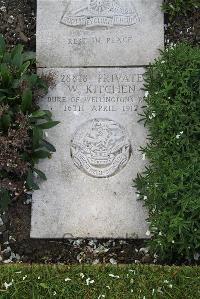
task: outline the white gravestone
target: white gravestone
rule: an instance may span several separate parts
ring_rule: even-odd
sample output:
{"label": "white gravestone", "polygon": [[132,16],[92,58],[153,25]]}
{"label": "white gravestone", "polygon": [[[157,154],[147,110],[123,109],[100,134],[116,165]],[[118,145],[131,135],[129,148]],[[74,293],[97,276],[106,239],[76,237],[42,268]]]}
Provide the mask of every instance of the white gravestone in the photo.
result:
{"label": "white gravestone", "polygon": [[56,146],[57,151],[50,160],[42,161],[37,167],[46,173],[48,180],[40,184],[40,189],[33,194],[31,237],[38,238],[145,238],[148,227],[146,220],[148,216],[142,202],[137,201],[137,191],[133,187],[133,179],[144,170],[146,163],[139,148],[146,143],[146,132],[142,123],[138,122],[144,97],[143,84],[144,66],[153,61],[158,55],[158,50],[164,47],[163,13],[160,8],[163,0],[42,0],[38,0],[37,29],[37,61],[39,74],[51,75],[55,80],[55,85],[50,88],[48,94],[38,102],[42,109],[48,109],[53,112],[54,119],[61,121],[59,125],[48,131],[48,140]]}
{"label": "white gravestone", "polygon": [[38,66],[43,67],[63,67],[100,66],[141,66],[149,64],[158,54],[158,49],[163,48],[164,33],[163,28],[163,15],[160,8],[163,0],[59,0],[38,0],[37,29],[37,56]]}
{"label": "white gravestone", "polygon": [[40,102],[41,108],[51,110],[56,120],[60,120],[60,124],[49,131],[49,141],[55,144],[57,151],[50,160],[41,162],[38,167],[47,174],[48,180],[41,183],[40,190],[34,192],[33,201],[32,224],[31,237],[44,238],[83,238],[87,237],[102,238],[145,238],[147,214],[141,203],[137,201],[136,191],[132,186],[132,179],[146,166],[139,147],[145,144],[146,133],[142,123],[138,123],[138,113],[141,109],[144,93],[142,89],[144,68],[78,68],[76,69],[40,69],[38,73],[49,74],[55,78],[55,86],[49,89],[49,93]]}

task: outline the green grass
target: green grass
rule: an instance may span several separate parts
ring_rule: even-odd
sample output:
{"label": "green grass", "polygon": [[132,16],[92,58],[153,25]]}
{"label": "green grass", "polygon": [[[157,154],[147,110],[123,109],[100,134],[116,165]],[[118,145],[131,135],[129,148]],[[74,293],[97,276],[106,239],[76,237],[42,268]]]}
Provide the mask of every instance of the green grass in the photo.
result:
{"label": "green grass", "polygon": [[[13,298],[25,299],[42,298],[58,298],[83,299],[87,298],[96,299],[100,298],[119,299],[137,298],[138,299],[159,298],[190,299],[200,298],[200,267],[178,267],[142,265],[115,266],[111,265],[107,266],[57,266],[35,265],[31,266],[25,265],[6,265],[0,267],[0,299]],[[8,284],[13,281],[12,285],[5,290],[5,282]],[[86,282],[89,277],[92,282],[88,286]]]}

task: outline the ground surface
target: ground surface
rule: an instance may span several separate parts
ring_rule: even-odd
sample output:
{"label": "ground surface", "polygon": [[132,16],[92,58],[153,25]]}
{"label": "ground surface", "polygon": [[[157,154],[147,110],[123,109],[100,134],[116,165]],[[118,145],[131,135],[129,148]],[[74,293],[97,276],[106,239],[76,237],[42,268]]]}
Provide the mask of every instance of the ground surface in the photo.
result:
{"label": "ground surface", "polygon": [[[2,249],[5,248],[2,252],[3,257],[5,262],[15,261],[19,259],[25,262],[37,262],[54,263],[58,262],[65,263],[92,263],[96,264],[101,263],[138,263],[139,261],[146,262],[154,261],[149,256],[142,240],[135,241],[115,240],[64,240],[66,241],[58,240],[46,240],[30,239],[29,235],[30,233],[30,222],[31,206],[23,203],[23,200],[20,200],[10,208],[7,229],[2,235],[4,245]],[[14,253],[18,253],[17,257]]]}
{"label": "ground surface", "polygon": [[178,16],[173,19],[169,21],[166,15],[166,22],[165,41],[166,45],[171,43],[175,44],[179,42],[187,42],[193,45],[199,45],[200,43],[200,13],[199,9],[196,9],[184,16]]}
{"label": "ground surface", "polygon": [[[12,205],[7,216],[3,215],[0,219],[0,262],[8,263],[12,261],[22,260],[24,262],[43,262],[47,263],[54,262],[77,263],[77,262],[96,263],[137,263],[139,262],[148,263],[157,261],[157,256],[150,257],[145,246],[143,241],[103,240],[74,240],[74,241],[31,240],[29,236],[31,211],[30,204],[24,203],[23,198]],[[10,46],[20,42],[24,44],[26,49],[35,51],[36,6],[36,0],[0,0],[0,31],[5,37]],[[200,44],[200,15],[199,11],[195,10],[186,16],[178,16],[167,25],[167,17],[166,20],[166,33],[165,38],[166,44],[175,43],[179,41],[187,41],[193,44]]]}
{"label": "ground surface", "polygon": [[35,51],[36,41],[35,35],[36,31],[36,0],[0,0],[0,31],[5,37],[9,45],[13,45],[17,43],[21,43],[25,45],[25,48],[31,50]]}
{"label": "ground surface", "polygon": [[196,299],[200,298],[200,268],[194,267],[168,267],[146,266],[143,265],[137,266],[75,266],[71,267],[67,266],[52,267],[48,266],[32,266],[15,265],[11,266],[2,266],[0,274],[0,298],[4,299],[9,298],[21,299],[38,298],[68,298],[87,299],[92,298],[101,299],[105,298],[112,299],[135,299],[148,299],[152,298],[157,299],[161,298],[165,299],[169,298],[180,299]]}

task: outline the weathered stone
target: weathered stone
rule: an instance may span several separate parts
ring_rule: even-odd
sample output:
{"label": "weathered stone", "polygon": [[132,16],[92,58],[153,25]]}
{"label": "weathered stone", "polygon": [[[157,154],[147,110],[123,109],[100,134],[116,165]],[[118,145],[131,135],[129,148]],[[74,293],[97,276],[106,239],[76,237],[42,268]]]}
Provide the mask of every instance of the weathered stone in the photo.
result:
{"label": "weathered stone", "polygon": [[147,229],[146,219],[147,215],[142,203],[137,201],[136,191],[132,186],[132,181],[145,165],[140,148],[146,141],[146,132],[142,123],[138,123],[138,114],[143,104],[144,90],[142,92],[144,68],[76,68],[71,69],[40,69],[39,73],[54,76],[55,86],[49,89],[49,93],[39,103],[42,109],[47,109],[53,112],[54,118],[62,123],[50,130],[48,140],[56,146],[57,151],[50,160],[41,162],[38,168],[45,172],[48,179],[40,185],[41,189],[33,193],[32,223],[31,238],[85,238],[89,237],[100,238],[145,238]]}
{"label": "weathered stone", "polygon": [[74,66],[78,67],[85,66],[131,66],[146,65],[158,56],[158,49],[162,49],[164,45],[163,12],[162,14],[160,7],[163,0],[87,0],[89,1],[81,0],[71,1],[67,0],[38,0],[37,27],[37,56],[38,66],[43,67],[65,67]]}

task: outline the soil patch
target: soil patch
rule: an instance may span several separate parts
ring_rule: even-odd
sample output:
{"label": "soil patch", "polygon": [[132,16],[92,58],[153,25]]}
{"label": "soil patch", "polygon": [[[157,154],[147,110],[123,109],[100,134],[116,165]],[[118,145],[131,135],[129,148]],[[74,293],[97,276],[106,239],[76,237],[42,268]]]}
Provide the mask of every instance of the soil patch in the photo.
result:
{"label": "soil patch", "polygon": [[36,45],[36,0],[0,0],[0,31],[4,36],[8,44],[8,45],[12,46],[18,43],[24,44],[25,49],[35,51]]}
{"label": "soil patch", "polygon": [[11,257],[12,253],[18,253],[20,260],[24,262],[57,263],[79,263],[83,262],[90,263],[138,263],[139,261],[146,262],[153,262],[153,258],[149,256],[147,248],[144,248],[144,240],[104,240],[106,239],[98,240],[94,239],[58,240],[48,240],[30,239],[30,230],[31,208],[31,204],[27,204],[21,199],[14,203],[13,203],[9,210],[8,217],[7,234],[6,232],[7,239],[4,238],[4,247],[5,249],[9,242],[10,249],[10,257],[8,253],[7,260]]}
{"label": "soil patch", "polygon": [[185,16],[177,16],[173,19],[170,22],[168,18],[166,15],[165,36],[165,41],[166,45],[169,44],[175,44],[179,42],[187,42],[193,45],[199,45],[200,43],[200,9],[195,9],[191,12],[190,12]]}

